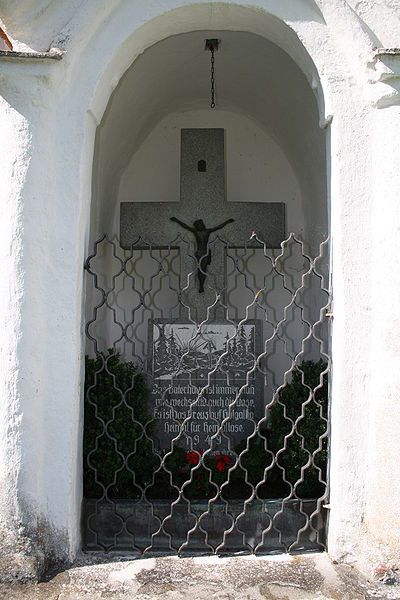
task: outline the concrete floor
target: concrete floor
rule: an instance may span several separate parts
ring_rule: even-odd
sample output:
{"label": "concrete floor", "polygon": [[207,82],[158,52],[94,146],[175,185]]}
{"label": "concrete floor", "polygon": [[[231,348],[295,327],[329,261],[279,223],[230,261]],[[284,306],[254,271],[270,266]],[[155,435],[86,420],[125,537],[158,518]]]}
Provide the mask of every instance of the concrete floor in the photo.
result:
{"label": "concrete floor", "polygon": [[333,564],[324,553],[299,556],[207,558],[173,558],[169,557],[94,563],[99,557],[84,555],[76,565],[39,584],[30,583],[22,584],[0,585],[0,598],[10,600],[114,600],[125,599],[146,600],[152,599],[173,600],[370,600],[384,599],[400,600],[400,585],[392,583],[397,576],[386,577],[387,585],[383,582],[367,582],[354,569]]}

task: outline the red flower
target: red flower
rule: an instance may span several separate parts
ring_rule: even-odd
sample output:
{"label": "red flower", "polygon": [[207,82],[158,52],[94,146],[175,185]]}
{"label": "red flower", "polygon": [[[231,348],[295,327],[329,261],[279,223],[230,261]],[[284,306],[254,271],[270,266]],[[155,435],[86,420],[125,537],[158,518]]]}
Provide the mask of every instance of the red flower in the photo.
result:
{"label": "red flower", "polygon": [[223,454],[219,454],[216,458],[216,462],[215,464],[216,468],[219,472],[223,472],[226,468],[227,469],[230,464],[231,460],[229,455]]}
{"label": "red flower", "polygon": [[190,452],[186,452],[185,456],[186,462],[194,466],[198,464],[200,459],[201,453],[197,451],[188,451]]}

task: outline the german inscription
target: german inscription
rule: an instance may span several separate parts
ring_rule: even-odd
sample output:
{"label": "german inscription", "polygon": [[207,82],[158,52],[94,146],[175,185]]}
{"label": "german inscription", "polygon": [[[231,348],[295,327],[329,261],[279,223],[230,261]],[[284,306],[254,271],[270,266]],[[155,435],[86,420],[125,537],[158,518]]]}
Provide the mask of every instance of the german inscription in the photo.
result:
{"label": "german inscription", "polygon": [[179,446],[204,450],[214,445],[227,450],[234,450],[234,446],[253,431],[255,421],[259,420],[263,410],[259,377],[251,372],[258,352],[259,334],[259,321],[248,321],[243,325],[213,322],[203,325],[200,329],[190,322],[173,322],[159,318],[151,323],[153,387],[152,392],[152,411],[155,422],[155,436],[159,450],[170,448],[172,439],[179,438]]}

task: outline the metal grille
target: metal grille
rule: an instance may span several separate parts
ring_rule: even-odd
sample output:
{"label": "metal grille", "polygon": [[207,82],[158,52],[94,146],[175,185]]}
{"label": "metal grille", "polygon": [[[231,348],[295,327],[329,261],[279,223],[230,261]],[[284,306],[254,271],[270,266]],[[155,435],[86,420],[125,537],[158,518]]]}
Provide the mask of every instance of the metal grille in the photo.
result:
{"label": "metal grille", "polygon": [[[139,555],[160,554],[194,555],[199,554],[300,552],[325,549],[328,457],[328,381],[330,369],[329,338],[330,296],[328,239],[319,245],[313,258],[302,240],[291,233],[278,250],[272,250],[255,237],[238,250],[219,237],[210,243],[211,252],[225,251],[224,287],[217,289],[212,260],[207,273],[204,296],[197,292],[197,274],[202,267],[189,240],[180,235],[168,248],[158,249],[140,239],[128,249],[121,248],[118,239],[105,236],[98,240],[85,265],[87,275],[84,464],[84,541],[87,550],[124,551]],[[181,263],[184,246],[194,268],[182,279]]]}

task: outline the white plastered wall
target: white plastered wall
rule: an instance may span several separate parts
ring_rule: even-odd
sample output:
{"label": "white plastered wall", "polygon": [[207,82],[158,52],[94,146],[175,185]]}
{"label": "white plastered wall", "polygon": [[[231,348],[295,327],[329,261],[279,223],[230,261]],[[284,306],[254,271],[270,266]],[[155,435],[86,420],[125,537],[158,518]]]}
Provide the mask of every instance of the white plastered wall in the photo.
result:
{"label": "white plastered wall", "polygon": [[[293,1],[283,3],[261,0],[249,7],[246,2],[212,3],[171,0],[141,3],[118,1],[103,3],[52,3],[51,10],[32,0],[21,11],[13,2],[4,2],[4,19],[10,18],[7,33],[32,48],[44,50],[53,43],[64,45],[68,52],[60,63],[15,59],[1,62],[2,92],[2,202],[4,207],[1,243],[3,276],[2,323],[0,440],[2,461],[1,515],[4,537],[2,564],[3,574],[33,575],[50,557],[72,559],[79,547],[81,406],[80,401],[82,342],[82,269],[89,229],[91,173],[95,133],[112,91],[127,68],[146,47],[170,35],[205,28],[250,31],[267,38],[284,48],[304,71],[311,85],[325,92],[325,108],[320,101],[320,121],[334,114],[331,132],[331,221],[333,236],[334,309],[332,415],[331,508],[328,549],[333,556],[369,569],[398,560],[400,518],[394,481],[399,480],[400,437],[396,433],[399,414],[398,348],[393,342],[399,307],[397,258],[400,254],[400,237],[397,230],[399,184],[397,168],[399,58],[388,64],[372,56],[371,28],[378,39],[386,21],[392,15],[382,2],[380,13],[368,12],[368,27],[343,0]],[[396,45],[390,34],[383,43]],[[378,84],[369,83],[379,73]]]}

